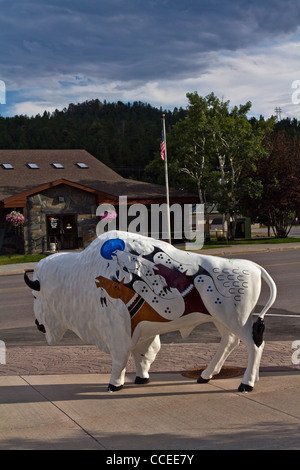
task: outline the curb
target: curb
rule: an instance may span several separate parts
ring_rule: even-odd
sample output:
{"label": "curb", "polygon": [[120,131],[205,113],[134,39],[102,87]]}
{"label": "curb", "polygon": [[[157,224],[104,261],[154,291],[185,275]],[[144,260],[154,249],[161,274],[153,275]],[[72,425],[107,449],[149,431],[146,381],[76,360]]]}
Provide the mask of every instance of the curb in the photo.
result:
{"label": "curb", "polygon": [[[300,243],[299,246],[281,247],[276,248],[276,247],[269,248],[255,249],[251,249],[241,250],[235,249],[232,251],[221,251],[212,253],[208,253],[207,251],[211,251],[216,249],[208,250],[200,250],[197,253],[205,255],[206,254],[210,254],[214,256],[220,256],[238,254],[245,254],[250,253],[250,254],[267,252],[280,251],[284,251],[295,250],[300,249]],[[230,249],[229,247],[228,250]]]}

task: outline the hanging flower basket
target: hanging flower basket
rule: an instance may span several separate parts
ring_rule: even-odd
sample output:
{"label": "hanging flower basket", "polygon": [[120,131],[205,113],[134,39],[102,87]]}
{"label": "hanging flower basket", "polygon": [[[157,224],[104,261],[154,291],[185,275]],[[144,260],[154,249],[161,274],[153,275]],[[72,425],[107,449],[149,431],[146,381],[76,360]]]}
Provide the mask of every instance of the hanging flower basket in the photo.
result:
{"label": "hanging flower basket", "polygon": [[14,228],[16,233],[20,235],[23,231],[25,219],[23,214],[19,212],[15,211],[12,211],[12,212],[6,215],[6,221],[11,224]]}

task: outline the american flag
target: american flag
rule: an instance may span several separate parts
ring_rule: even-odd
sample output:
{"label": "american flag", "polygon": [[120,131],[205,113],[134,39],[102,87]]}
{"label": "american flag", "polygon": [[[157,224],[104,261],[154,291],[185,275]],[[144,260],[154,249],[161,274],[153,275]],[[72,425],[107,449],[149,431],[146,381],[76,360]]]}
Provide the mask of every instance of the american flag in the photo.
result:
{"label": "american flag", "polygon": [[160,147],[160,151],[161,159],[164,160],[165,156],[165,145],[163,133],[162,131],[161,142]]}

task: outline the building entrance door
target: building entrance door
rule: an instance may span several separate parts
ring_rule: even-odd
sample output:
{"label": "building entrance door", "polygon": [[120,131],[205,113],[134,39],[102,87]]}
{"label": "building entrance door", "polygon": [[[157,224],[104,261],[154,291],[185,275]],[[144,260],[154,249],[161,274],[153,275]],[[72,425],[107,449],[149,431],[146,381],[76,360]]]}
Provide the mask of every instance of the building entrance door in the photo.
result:
{"label": "building entrance door", "polygon": [[48,244],[48,250],[50,247],[50,243],[56,243],[58,249],[74,249],[78,248],[77,218],[75,214],[52,214],[47,216],[47,224]]}

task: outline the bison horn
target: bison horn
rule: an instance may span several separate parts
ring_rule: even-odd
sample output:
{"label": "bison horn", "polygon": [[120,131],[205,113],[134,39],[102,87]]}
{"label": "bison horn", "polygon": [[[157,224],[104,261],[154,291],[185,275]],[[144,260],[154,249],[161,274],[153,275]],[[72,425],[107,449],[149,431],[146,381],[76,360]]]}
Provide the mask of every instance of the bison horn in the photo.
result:
{"label": "bison horn", "polygon": [[27,285],[33,290],[38,291],[40,291],[40,282],[38,280],[32,281],[28,276],[26,271],[25,270],[24,276],[24,280]]}

